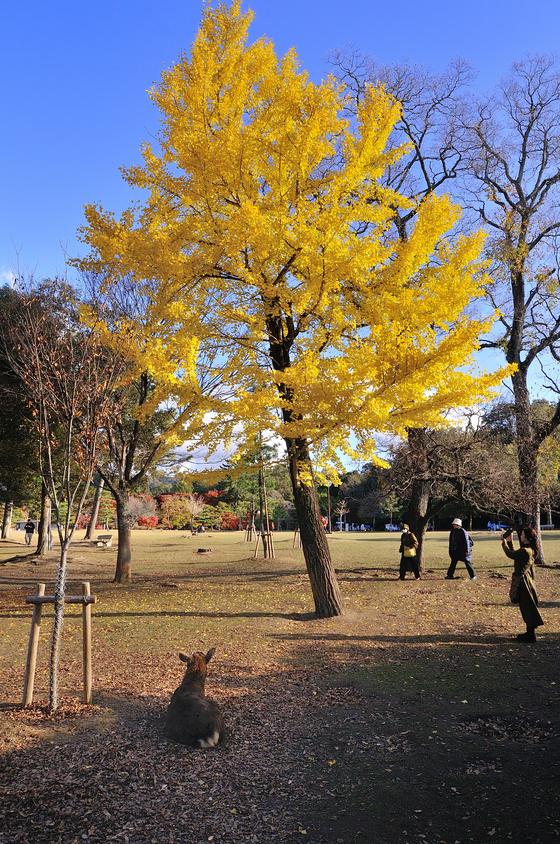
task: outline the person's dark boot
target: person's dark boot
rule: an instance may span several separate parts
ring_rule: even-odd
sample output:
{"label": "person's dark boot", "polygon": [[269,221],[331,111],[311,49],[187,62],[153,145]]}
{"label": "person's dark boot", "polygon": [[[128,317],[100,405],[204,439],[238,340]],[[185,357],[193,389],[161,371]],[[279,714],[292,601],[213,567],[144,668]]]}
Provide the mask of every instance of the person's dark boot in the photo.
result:
{"label": "person's dark boot", "polygon": [[535,631],[533,630],[529,631],[529,629],[526,633],[520,634],[516,636],[517,641],[521,642],[525,642],[532,643],[537,641]]}

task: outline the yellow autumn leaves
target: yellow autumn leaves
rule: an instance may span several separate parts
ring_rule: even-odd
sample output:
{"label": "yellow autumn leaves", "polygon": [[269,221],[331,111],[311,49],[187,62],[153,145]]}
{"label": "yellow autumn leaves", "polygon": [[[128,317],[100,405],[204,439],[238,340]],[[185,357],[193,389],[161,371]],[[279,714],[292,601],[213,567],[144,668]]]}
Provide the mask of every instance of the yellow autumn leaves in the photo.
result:
{"label": "yellow autumn leaves", "polygon": [[[468,307],[488,281],[480,260],[483,236],[451,237],[461,211],[446,197],[429,197],[418,210],[416,225],[406,242],[392,234],[396,209],[410,207],[410,201],[385,188],[380,180],[388,166],[408,151],[390,147],[391,132],[400,112],[399,104],[381,88],[369,88],[354,124],[345,117],[345,96],[332,78],[315,85],[299,67],[294,51],[278,61],[270,40],[247,41],[251,17],[236,3],[207,8],[191,53],[166,72],[151,95],[161,113],[160,147],[144,146],[143,165],[125,171],[130,185],[149,191],[144,203],[116,219],[112,214],[88,205],[82,236],[91,249],[83,267],[103,273],[109,286],[125,275],[149,293],[149,316],[138,329],[144,365],[169,388],[176,401],[191,404],[197,396],[208,423],[197,431],[202,441],[216,431],[243,439],[265,429],[287,439],[301,438],[312,444],[325,464],[338,465],[341,453],[356,453],[356,436],[362,458],[372,458],[372,431],[402,432],[407,426],[440,425],[447,410],[484,399],[505,374],[481,375],[472,368],[473,354],[490,323],[468,314]],[[214,384],[211,397],[204,390],[207,383]]]}

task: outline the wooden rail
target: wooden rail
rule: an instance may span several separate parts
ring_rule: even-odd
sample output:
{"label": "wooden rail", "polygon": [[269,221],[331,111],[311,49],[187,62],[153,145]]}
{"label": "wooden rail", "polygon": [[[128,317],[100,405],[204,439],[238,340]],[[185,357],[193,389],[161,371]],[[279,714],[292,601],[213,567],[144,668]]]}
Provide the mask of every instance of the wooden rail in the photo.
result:
{"label": "wooden rail", "polygon": [[[43,605],[56,603],[55,595],[45,595],[45,583],[38,583],[35,595],[27,596],[24,602],[33,605],[33,610],[25,670],[23,694],[23,707],[32,705]],[[84,703],[89,704],[92,698],[92,637],[91,628],[92,622],[91,605],[97,602],[97,596],[91,595],[90,582],[82,582],[82,594],[64,596],[62,603],[67,604],[82,604],[83,661],[83,695]]]}

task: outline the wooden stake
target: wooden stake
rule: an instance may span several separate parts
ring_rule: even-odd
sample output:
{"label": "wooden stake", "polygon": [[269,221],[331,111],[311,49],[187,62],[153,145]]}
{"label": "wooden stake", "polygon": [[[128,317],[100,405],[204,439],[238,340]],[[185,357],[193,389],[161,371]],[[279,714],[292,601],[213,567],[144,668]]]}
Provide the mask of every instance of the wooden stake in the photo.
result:
{"label": "wooden stake", "polygon": [[82,582],[82,591],[84,598],[82,609],[83,637],[83,678],[84,700],[84,704],[90,704],[92,700],[92,647],[91,624],[91,602],[86,599],[91,597],[90,582]]}
{"label": "wooden stake", "polygon": [[[36,667],[42,611],[42,602],[38,602],[34,604],[29,640],[24,679],[23,700],[23,707],[32,705],[35,677]],[[36,597],[40,598],[45,595],[45,583],[37,583]]]}
{"label": "wooden stake", "polygon": [[[37,585],[36,594],[25,598],[26,603],[33,604],[33,613],[24,680],[23,701],[23,707],[32,704],[41,618],[43,605],[47,603],[54,604],[56,600],[55,595],[45,595],[45,584],[41,583]],[[91,703],[92,693],[92,672],[91,605],[97,601],[97,597],[91,594],[90,582],[82,582],[82,595],[68,595],[64,597],[65,604],[82,604],[83,654],[83,675],[84,703]]]}
{"label": "wooden stake", "polygon": [[299,528],[296,528],[294,532],[292,548],[295,548],[297,542],[297,547],[300,548],[302,547],[301,542],[301,538],[299,530]]}
{"label": "wooden stake", "polygon": [[263,535],[263,548],[264,556],[274,560],[275,555],[274,547],[270,525],[268,506],[268,498],[265,477],[263,466],[262,475],[263,498],[265,521],[265,535]]}

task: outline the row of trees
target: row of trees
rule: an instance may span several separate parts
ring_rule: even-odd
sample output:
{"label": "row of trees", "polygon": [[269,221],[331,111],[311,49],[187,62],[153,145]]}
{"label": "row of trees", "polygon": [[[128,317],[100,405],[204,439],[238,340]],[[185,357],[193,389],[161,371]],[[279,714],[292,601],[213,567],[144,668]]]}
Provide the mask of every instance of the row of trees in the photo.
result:
{"label": "row of trees", "polygon": [[[560,404],[543,418],[533,415],[529,395],[530,371],[540,364],[547,387],[558,389],[550,363],[557,360],[560,323],[555,243],[560,226],[555,200],[560,173],[558,138],[558,75],[549,61],[537,60],[516,67],[493,109],[466,105],[467,70],[460,63],[438,78],[406,68],[377,68],[357,57],[336,57],[340,80],[312,84],[292,52],[279,61],[269,40],[247,41],[250,20],[237,3],[208,7],[190,55],[166,72],[151,95],[162,116],[157,146],[144,145],[143,164],[125,171],[129,184],[144,191],[142,201],[119,216],[88,205],[82,236],[89,254],[77,263],[85,282],[80,301],[53,288],[46,293],[57,306],[43,309],[46,291],[33,291],[17,301],[19,341],[5,323],[8,387],[23,402],[47,492],[60,519],[62,503],[78,505],[95,470],[116,501],[119,540],[116,581],[130,579],[130,496],[143,487],[151,470],[181,442],[208,455],[235,442],[240,461],[248,463],[262,437],[285,446],[293,500],[318,616],[340,614],[341,599],[321,519],[316,484],[337,483],[346,457],[376,461],[375,433],[408,437],[410,493],[405,512],[420,538],[428,520],[432,486],[428,452],[434,433],[449,422],[449,412],[487,399],[503,378],[512,376],[519,509],[539,525],[538,452],[560,424]],[[494,350],[493,371],[484,375],[472,363],[480,346]],[[61,536],[69,542],[75,510]]]}
{"label": "row of trees", "polygon": [[[518,504],[520,513],[538,529],[540,525],[539,453],[560,425],[560,384],[557,365],[560,359],[559,255],[560,213],[558,186],[560,182],[560,77],[555,61],[548,57],[536,57],[513,65],[512,74],[485,100],[476,100],[468,89],[473,75],[464,62],[456,62],[441,76],[407,66],[378,67],[368,56],[356,54],[337,54],[332,59],[339,77],[352,93],[354,112],[371,82],[379,79],[402,104],[402,113],[394,128],[394,140],[408,142],[412,154],[385,172],[384,183],[413,199],[411,207],[395,213],[394,224],[398,238],[406,240],[419,208],[430,196],[444,189],[466,209],[465,224],[482,225],[489,235],[485,253],[489,263],[489,280],[484,289],[485,302],[499,315],[494,329],[479,345],[503,357],[511,366],[512,403],[519,484]],[[430,516],[432,434],[425,425],[409,428],[410,494],[406,510],[406,517],[421,540]],[[532,414],[530,389],[537,381],[547,388],[553,401],[546,414]]]}
{"label": "row of trees", "polygon": [[[130,496],[128,506],[128,516],[132,527],[145,528],[193,529],[201,526],[221,530],[238,530],[253,522],[258,525],[260,518],[258,490],[247,499],[233,498],[217,490],[210,490],[204,494],[179,492],[159,494],[154,497],[148,493]],[[291,501],[285,499],[272,487],[268,492],[268,502],[269,516],[279,530],[293,524],[293,506]],[[94,521],[96,500],[95,495],[91,507],[83,514],[78,527],[88,528],[92,522],[113,526],[116,523],[113,498],[107,493],[101,500],[102,507]]]}
{"label": "row of trees", "polygon": [[[382,525],[390,520],[406,521],[411,491],[417,482],[419,471],[430,494],[426,513],[427,522],[446,528],[453,517],[458,515],[483,528],[489,521],[513,524],[523,517],[525,503],[524,490],[518,482],[514,410],[510,403],[497,402],[464,419],[460,426],[422,432],[426,459],[419,469],[417,452],[410,448],[410,439],[393,442],[389,460],[390,466],[385,469],[369,464],[343,476],[333,498],[333,510],[338,513],[341,500],[344,504],[345,521]],[[539,456],[540,502],[548,525],[552,524],[560,511],[560,437],[558,433],[548,439]],[[538,401],[531,404],[531,412],[537,419],[549,418],[555,410],[549,402]]]}

